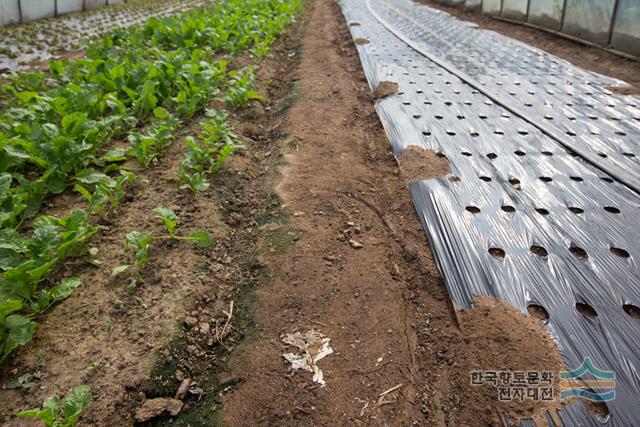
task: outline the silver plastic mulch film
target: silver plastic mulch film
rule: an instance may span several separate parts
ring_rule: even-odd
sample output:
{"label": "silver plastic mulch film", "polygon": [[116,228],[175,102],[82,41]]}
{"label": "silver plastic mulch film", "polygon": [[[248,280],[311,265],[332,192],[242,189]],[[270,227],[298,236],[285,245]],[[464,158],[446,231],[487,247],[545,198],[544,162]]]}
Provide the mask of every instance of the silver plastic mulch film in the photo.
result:
{"label": "silver plastic mulch film", "polygon": [[620,81],[584,71],[564,61],[512,39],[498,36],[493,32],[476,30],[475,25],[459,21],[444,12],[416,5],[408,0],[393,1],[374,2],[376,12],[391,25],[399,29],[423,51],[447,62],[468,75],[490,93],[513,106],[546,128],[561,136],[562,140],[573,145],[575,151],[584,150],[581,154],[640,191],[640,117],[640,102],[636,98],[617,96],[607,89],[608,85],[624,85]]}
{"label": "silver plastic mulch film", "polygon": [[[357,47],[364,71],[372,89],[384,80],[399,83],[399,93],[378,101],[376,108],[397,157],[409,146],[415,145],[444,154],[453,166],[451,176],[411,183],[410,192],[454,304],[469,308],[476,294],[502,298],[526,313],[529,306],[543,307],[549,315],[548,327],[568,368],[576,368],[588,356],[596,367],[616,372],[616,399],[606,403],[610,414],[605,420],[586,410],[579,400],[567,405],[560,416],[564,425],[633,425],[640,416],[640,376],[640,321],[631,315],[640,305],[640,195],[540,130],[529,121],[500,105],[411,46],[406,41],[472,76],[484,88],[526,105],[531,114],[560,130],[572,131],[575,141],[596,152],[613,153],[637,148],[640,117],[636,98],[611,94],[605,87],[620,82],[585,71],[531,47],[455,19],[445,13],[403,1],[397,2],[342,0],[342,8],[353,36],[371,41]],[[612,154],[622,167],[637,175],[640,170],[636,159],[625,155],[623,160]]]}

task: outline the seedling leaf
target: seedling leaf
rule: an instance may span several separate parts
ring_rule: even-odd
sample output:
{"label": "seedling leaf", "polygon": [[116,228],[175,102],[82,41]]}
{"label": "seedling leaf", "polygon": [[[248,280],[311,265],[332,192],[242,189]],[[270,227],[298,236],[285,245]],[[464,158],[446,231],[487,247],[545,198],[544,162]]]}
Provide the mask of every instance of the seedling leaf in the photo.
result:
{"label": "seedling leaf", "polygon": [[213,243],[213,239],[209,233],[204,231],[198,231],[188,235],[188,239],[194,242],[197,246],[202,248],[206,248],[210,247]]}

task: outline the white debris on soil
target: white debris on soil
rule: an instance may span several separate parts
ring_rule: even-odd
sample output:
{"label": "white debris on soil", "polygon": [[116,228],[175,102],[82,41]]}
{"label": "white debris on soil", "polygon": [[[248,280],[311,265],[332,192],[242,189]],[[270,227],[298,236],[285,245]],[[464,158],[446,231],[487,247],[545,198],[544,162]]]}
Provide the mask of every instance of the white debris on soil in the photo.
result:
{"label": "white debris on soil", "polygon": [[293,370],[302,369],[313,373],[313,381],[324,386],[325,382],[322,370],[317,366],[317,362],[329,354],[333,353],[333,349],[330,346],[330,339],[317,330],[313,329],[305,333],[297,332],[290,334],[283,335],[281,338],[284,343],[295,347],[302,351],[298,353],[284,353],[283,357],[291,363]]}

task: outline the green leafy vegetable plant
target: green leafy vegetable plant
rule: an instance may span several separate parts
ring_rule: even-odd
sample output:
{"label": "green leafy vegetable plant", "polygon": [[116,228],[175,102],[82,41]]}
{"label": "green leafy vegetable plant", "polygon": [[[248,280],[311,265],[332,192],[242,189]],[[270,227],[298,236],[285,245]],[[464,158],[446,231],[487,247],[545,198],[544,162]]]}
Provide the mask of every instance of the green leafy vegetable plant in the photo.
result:
{"label": "green leafy vegetable plant", "polygon": [[134,275],[127,288],[130,293],[134,293],[137,289],[138,280],[142,280],[141,272],[148,263],[150,259],[149,250],[156,241],[164,239],[184,240],[192,242],[196,247],[207,248],[213,244],[213,239],[210,234],[204,231],[197,231],[192,233],[187,236],[178,236],[177,230],[178,217],[174,211],[168,208],[159,207],[153,210],[157,217],[163,224],[167,234],[152,235],[135,231],[129,232],[125,237],[125,249],[132,249],[134,253],[134,263],[119,265],[112,270],[111,276],[115,277],[128,270],[129,268],[134,267],[135,271]]}
{"label": "green leafy vegetable plant", "polygon": [[17,414],[18,417],[30,417],[37,418],[43,422],[47,427],[72,427],[76,425],[80,417],[91,402],[92,396],[90,387],[86,385],[82,385],[70,391],[63,401],[57,396],[46,399],[43,403],[41,408],[36,408],[22,411]]}
{"label": "green leafy vegetable plant", "polygon": [[[95,266],[101,265],[87,246],[88,241],[98,229],[88,219],[117,209],[135,178],[131,172],[118,171],[121,162],[133,157],[143,168],[155,165],[176,136],[180,124],[202,112],[211,99],[222,99],[229,108],[237,108],[260,98],[255,89],[254,68],[228,70],[239,53],[250,52],[256,57],[266,54],[279,34],[295,20],[302,4],[301,0],[220,0],[193,10],[162,18],[152,18],[140,25],[117,29],[84,47],[85,57],[74,60],[51,60],[48,71],[16,72],[0,83],[0,273],[0,364],[14,350],[32,338],[40,315],[57,302],[69,296],[80,284],[79,279],[51,280],[51,275],[68,259],[86,255]],[[219,170],[225,160],[239,145],[223,112],[215,112],[203,127],[202,134],[185,142],[186,152],[179,169],[182,187],[201,192],[210,186],[206,176]],[[181,237],[175,221],[166,211],[157,213],[167,228],[167,236],[154,236],[134,232],[127,234],[127,245],[137,254],[134,266],[138,272],[148,262],[150,246],[160,238],[188,240],[200,246],[211,245],[211,237],[204,231]],[[87,208],[59,217],[47,215],[38,217],[45,200],[73,188],[87,201]]]}
{"label": "green leafy vegetable plant", "polygon": [[242,146],[237,142],[237,137],[226,120],[226,115],[219,113],[213,113],[213,117],[203,124],[203,131],[197,140],[192,137],[186,138],[184,142],[186,147],[185,156],[179,166],[179,177],[182,183],[181,188],[185,188],[195,192],[206,190],[209,186],[206,176],[219,170],[229,156]]}

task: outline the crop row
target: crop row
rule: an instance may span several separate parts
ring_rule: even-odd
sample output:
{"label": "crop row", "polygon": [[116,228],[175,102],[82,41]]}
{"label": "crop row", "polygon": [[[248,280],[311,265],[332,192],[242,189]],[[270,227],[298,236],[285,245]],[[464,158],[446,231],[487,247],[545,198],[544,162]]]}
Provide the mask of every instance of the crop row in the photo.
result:
{"label": "crop row", "polygon": [[13,25],[0,28],[0,72],[19,69],[35,61],[48,60],[58,53],[80,49],[89,41],[107,33],[115,28],[126,27],[143,23],[151,16],[169,16],[178,14],[183,11],[201,6],[206,0],[130,0],[126,2],[93,10],[65,15],[60,17],[38,20],[21,25]]}
{"label": "crop row", "polygon": [[[99,230],[91,218],[117,206],[135,179],[133,172],[122,169],[126,158],[134,158],[144,167],[155,164],[165,147],[171,143],[180,124],[198,115],[213,98],[225,101],[229,111],[259,97],[253,89],[253,69],[228,70],[229,60],[241,53],[250,53],[256,58],[266,54],[278,35],[295,20],[301,0],[222,0],[214,4],[170,17],[149,19],[144,25],[118,29],[86,48],[86,57],[73,61],[50,61],[48,73],[18,73],[0,88],[0,267],[0,363],[14,349],[30,340],[35,330],[37,317],[53,304],[69,296],[80,283],[78,278],[69,278],[54,284],[49,278],[59,264],[70,258],[87,254],[89,238]],[[208,110],[209,119],[201,135],[187,139],[185,159],[181,162],[180,175],[184,187],[197,191],[207,188],[206,174],[216,171],[237,145],[224,111]],[[64,217],[38,216],[44,201],[71,188],[78,192],[89,202],[87,210],[75,210]]]}

